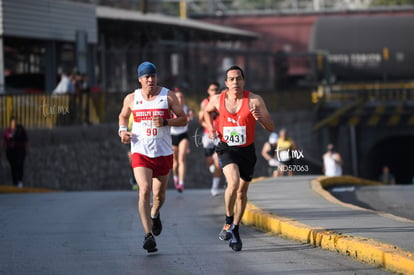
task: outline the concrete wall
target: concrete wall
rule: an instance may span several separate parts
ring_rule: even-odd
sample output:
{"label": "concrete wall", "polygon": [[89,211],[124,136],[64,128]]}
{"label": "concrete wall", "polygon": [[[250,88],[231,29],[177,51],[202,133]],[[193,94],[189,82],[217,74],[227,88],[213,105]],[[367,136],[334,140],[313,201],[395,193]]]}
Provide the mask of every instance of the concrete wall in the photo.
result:
{"label": "concrete wall", "polygon": [[[94,190],[117,189],[130,189],[129,181],[130,171],[127,155],[128,145],[121,144],[117,134],[118,124],[101,124],[103,125],[62,127],[49,130],[29,130],[30,152],[26,159],[25,168],[24,185],[30,187],[39,187],[63,190]],[[187,158],[188,167],[186,183],[186,188],[209,188],[211,184],[211,175],[205,165],[203,149],[196,146],[198,122],[191,121],[190,126],[191,151]],[[275,115],[274,119],[278,129],[285,126],[292,131],[292,137],[296,140],[298,147],[304,151],[305,159],[312,159],[311,153],[315,147],[310,136],[305,134],[311,127],[309,120],[309,112],[297,112],[293,114],[284,113]],[[267,164],[260,155],[261,148],[269,134],[258,125],[256,136],[256,148],[258,159],[254,176],[267,176]],[[10,169],[4,153],[0,157],[0,184],[11,184]],[[203,133],[199,129],[198,134]],[[172,187],[171,179],[169,187]],[[220,184],[224,185],[224,179]]]}
{"label": "concrete wall", "polygon": [[[62,127],[49,130],[29,130],[30,150],[25,163],[25,173],[24,182],[25,186],[50,188],[54,189],[73,190],[106,189],[122,189],[127,187],[128,179],[127,159],[126,152],[127,148],[121,144],[117,138],[116,131],[116,125],[101,125],[97,126],[80,126]],[[8,164],[3,156],[1,159],[1,172],[2,184],[4,179],[6,183],[10,183]]]}

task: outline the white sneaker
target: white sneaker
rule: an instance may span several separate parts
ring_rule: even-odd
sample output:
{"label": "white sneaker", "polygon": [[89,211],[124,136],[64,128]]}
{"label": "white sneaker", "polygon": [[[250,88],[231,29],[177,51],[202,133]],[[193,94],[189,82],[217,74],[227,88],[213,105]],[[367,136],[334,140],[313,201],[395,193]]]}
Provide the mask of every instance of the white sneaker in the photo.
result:
{"label": "white sneaker", "polygon": [[211,194],[213,197],[219,195],[220,193],[218,189],[214,188],[211,189]]}

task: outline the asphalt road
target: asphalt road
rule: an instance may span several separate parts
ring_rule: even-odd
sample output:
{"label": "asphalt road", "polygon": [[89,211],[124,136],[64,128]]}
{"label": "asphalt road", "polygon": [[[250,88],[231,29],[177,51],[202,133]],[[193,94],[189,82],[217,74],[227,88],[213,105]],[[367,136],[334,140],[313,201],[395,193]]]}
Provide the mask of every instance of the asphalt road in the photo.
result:
{"label": "asphalt road", "polygon": [[342,255],[263,233],[242,225],[243,250],[235,253],[228,247],[228,243],[218,240],[218,234],[223,222],[223,196],[211,197],[208,190],[187,190],[181,195],[170,189],[167,195],[167,201],[161,212],[164,230],[157,240],[159,252],[151,254],[142,249],[143,233],[136,210],[137,199],[134,191],[73,192],[51,193],[7,194],[0,195],[0,274],[242,274],[390,274],[382,269],[361,263]]}

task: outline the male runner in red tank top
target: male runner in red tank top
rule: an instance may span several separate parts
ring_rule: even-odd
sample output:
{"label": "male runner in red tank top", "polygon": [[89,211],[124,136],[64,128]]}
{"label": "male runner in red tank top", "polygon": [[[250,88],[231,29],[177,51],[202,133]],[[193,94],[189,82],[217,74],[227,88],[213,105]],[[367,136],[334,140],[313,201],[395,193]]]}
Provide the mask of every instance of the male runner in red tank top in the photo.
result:
{"label": "male runner in red tank top", "polygon": [[[226,70],[225,84],[228,89],[222,93],[211,98],[205,109],[205,120],[211,133],[210,138],[219,137],[220,141],[216,148],[220,163],[227,182],[227,187],[225,193],[225,205],[226,217],[224,226],[219,235],[220,240],[230,240],[229,245],[234,251],[240,251],[242,248],[242,242],[239,233],[239,227],[247,202],[247,193],[249,184],[252,178],[256,161],[256,155],[254,143],[256,121],[265,129],[271,132],[274,130],[274,123],[261,96],[245,90],[244,91],[245,81],[243,70],[237,66],[233,66]],[[219,122],[217,128],[213,124],[210,113],[219,112]]]}

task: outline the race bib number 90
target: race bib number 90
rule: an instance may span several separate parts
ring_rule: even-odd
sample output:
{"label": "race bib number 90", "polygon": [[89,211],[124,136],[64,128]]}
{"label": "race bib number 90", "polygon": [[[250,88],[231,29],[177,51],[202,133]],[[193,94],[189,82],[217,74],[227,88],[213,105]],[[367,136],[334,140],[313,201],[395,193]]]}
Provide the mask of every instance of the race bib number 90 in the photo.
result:
{"label": "race bib number 90", "polygon": [[151,119],[147,121],[142,121],[139,130],[139,134],[141,138],[149,140],[159,138],[159,128],[155,127],[153,127]]}
{"label": "race bib number 90", "polygon": [[229,146],[237,146],[244,145],[246,142],[246,127],[244,126],[235,126],[233,127],[223,127],[223,136]]}

